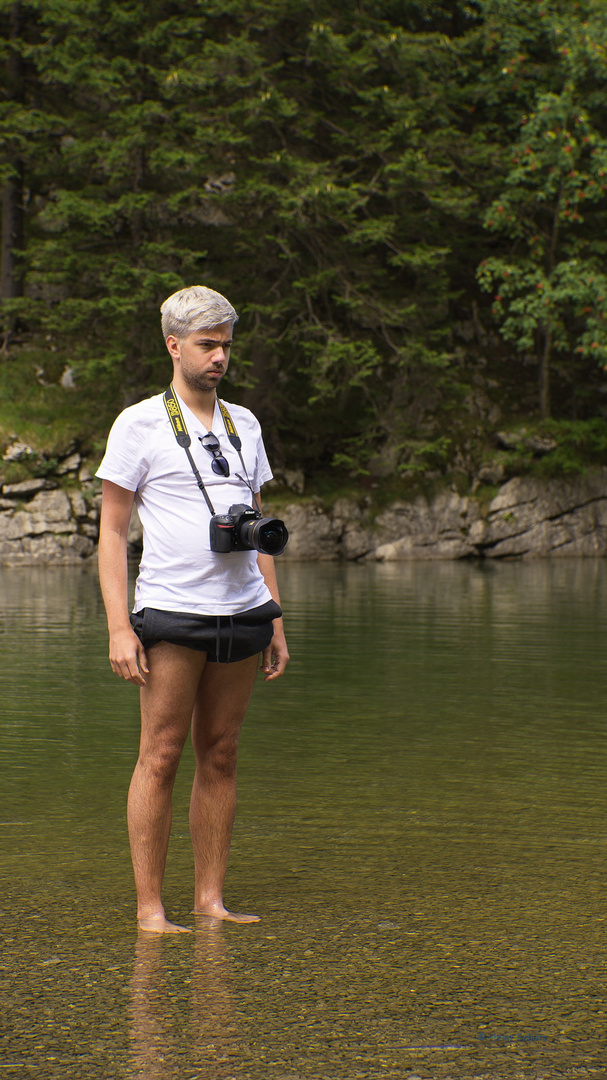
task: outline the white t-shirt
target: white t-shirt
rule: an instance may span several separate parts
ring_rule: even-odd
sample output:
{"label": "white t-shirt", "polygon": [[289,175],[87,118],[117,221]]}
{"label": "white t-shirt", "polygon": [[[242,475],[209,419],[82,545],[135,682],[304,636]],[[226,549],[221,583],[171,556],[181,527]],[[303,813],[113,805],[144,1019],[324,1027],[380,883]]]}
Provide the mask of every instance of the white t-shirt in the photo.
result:
{"label": "white t-shirt", "polygon": [[[96,475],[135,492],[135,501],[143,528],[144,544],[136,587],[134,611],[149,607],[164,610],[213,615],[237,614],[263,604],[272,598],[257,564],[257,551],[211,552],[209,531],[210,511],[197,484],[185,450],[178,445],[164,405],[162,393],[125,409],[116,420],[109,434],[106,453]],[[242,442],[245,474],[238,454],[228,440],[221,411],[216,403],[212,429],[229,464],[230,477],[217,476],[211,468],[212,457],[197,439],[207,433],[202,423],[178,397],[191,442],[190,450],[216,513],[224,515],[232,504],[253,505],[252,495],[244,480],[247,474],[255,493],[272,477],[258,421],[248,409],[230,403],[227,407]]]}

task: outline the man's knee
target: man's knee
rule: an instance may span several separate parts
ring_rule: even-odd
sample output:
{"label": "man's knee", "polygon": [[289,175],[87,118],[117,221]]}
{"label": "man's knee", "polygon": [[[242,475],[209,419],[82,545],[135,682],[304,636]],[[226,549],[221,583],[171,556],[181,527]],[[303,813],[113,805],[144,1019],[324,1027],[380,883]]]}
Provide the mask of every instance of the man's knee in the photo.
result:
{"label": "man's knee", "polygon": [[205,768],[222,778],[228,778],[234,776],[237,768],[238,750],[238,737],[232,735],[222,737],[206,748],[202,756]]}
{"label": "man's knee", "polygon": [[181,740],[168,740],[161,741],[156,745],[141,752],[139,758],[139,764],[156,783],[172,784],[176,775],[182,752],[183,744]]}

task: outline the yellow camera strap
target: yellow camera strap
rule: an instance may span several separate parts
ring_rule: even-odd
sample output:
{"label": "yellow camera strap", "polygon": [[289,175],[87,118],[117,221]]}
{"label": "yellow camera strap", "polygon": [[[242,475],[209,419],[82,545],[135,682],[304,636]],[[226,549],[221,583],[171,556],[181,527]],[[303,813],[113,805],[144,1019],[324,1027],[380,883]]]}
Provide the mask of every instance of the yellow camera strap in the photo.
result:
{"label": "yellow camera strap", "polygon": [[246,485],[251,493],[258,510],[261,514],[261,507],[257,496],[249,479],[242,453],[242,443],[228,410],[223,401],[217,398],[217,400],[222,416],[227,436],[230,442],[238,453],[246,479],[238,476]]}
{"label": "yellow camera strap", "polygon": [[165,392],[163,400],[174,433],[178,444],[184,448],[195,477],[196,482],[204,497],[211,515],[215,516],[215,511],[204,484],[190,451],[191,439],[189,435],[177,396],[171,383],[169,387]]}
{"label": "yellow camera strap", "polygon": [[227,435],[229,440],[239,454],[241,453],[242,445],[241,441],[231,417],[224,403],[218,397],[217,399],[220,410],[221,411]]}
{"label": "yellow camera strap", "polygon": [[[191,441],[177,396],[172,383],[164,394],[164,404],[175,436],[178,444],[185,449],[198,486],[204,497],[212,516],[216,513],[190,451]],[[247,480],[239,476],[249,489],[260,512],[261,510],[255,493],[249,480],[242,453],[242,443],[228,410],[223,402],[217,398],[227,435],[230,442],[237,451]]]}

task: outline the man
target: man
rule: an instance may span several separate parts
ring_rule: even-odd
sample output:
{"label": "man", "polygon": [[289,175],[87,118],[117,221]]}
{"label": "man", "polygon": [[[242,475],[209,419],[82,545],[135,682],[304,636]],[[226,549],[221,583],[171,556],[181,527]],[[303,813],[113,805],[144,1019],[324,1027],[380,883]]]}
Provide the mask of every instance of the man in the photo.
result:
{"label": "man", "polygon": [[[128,798],[128,823],[141,929],[159,933],[187,931],[166,919],[161,894],[171,823],[172,789],[184,743],[191,727],[196,766],[190,806],[190,825],[195,864],[195,912],[237,922],[257,922],[258,916],[231,913],[223,904],[223,888],[236,805],[236,767],[239,735],[253,687],[260,652],[266,682],[282,675],[289,659],[272,556],[252,550],[211,551],[209,532],[211,512],[224,515],[232,504],[258,505],[260,486],[271,477],[258,422],[247,409],[230,404],[227,418],[217,398],[217,387],[228,369],[236,311],[222,295],[201,285],[176,292],[161,305],[163,334],[173,363],[172,390],[129,407],[116,419],[99,472],[103,485],[99,556],[100,581],[108,619],[111,667],[115,674],[141,688],[141,744]],[[134,499],[144,530],[144,545],[136,588],[134,613],[129,617],[127,599],[127,533]],[[181,417],[191,441],[188,451],[176,439],[175,412]],[[240,454],[230,440],[230,420],[242,443]]]}

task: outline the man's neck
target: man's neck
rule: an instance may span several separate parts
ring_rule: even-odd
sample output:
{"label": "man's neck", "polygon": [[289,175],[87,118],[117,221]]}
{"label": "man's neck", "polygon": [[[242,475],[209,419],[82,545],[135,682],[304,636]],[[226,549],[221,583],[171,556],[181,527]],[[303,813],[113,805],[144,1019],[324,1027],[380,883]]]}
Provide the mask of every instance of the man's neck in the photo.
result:
{"label": "man's neck", "polygon": [[207,430],[211,430],[213,423],[217,394],[214,388],[207,391],[200,391],[194,390],[184,384],[182,380],[177,377],[173,379],[174,389],[190,410],[201,422]]}

